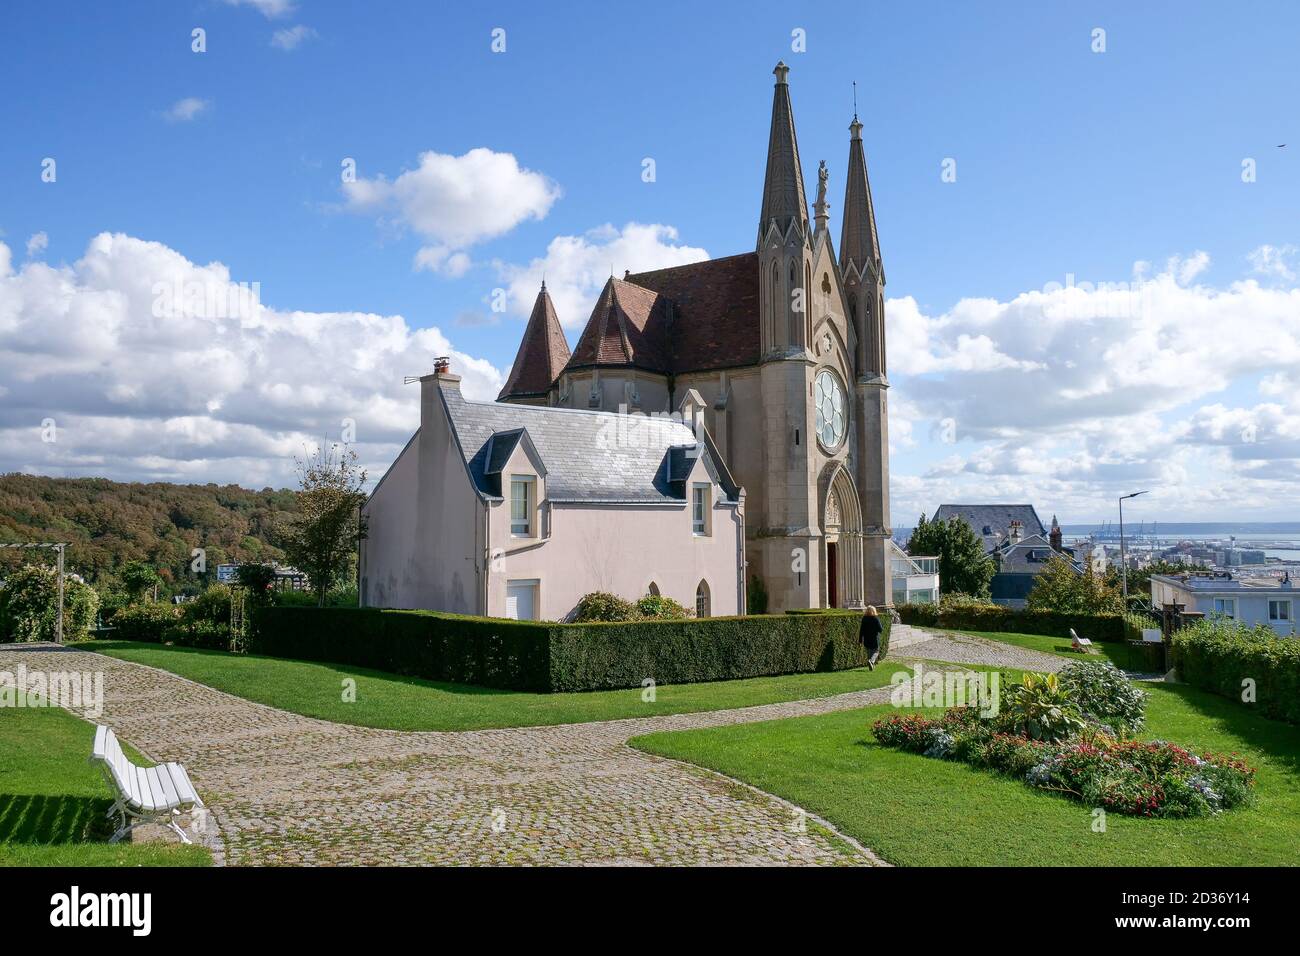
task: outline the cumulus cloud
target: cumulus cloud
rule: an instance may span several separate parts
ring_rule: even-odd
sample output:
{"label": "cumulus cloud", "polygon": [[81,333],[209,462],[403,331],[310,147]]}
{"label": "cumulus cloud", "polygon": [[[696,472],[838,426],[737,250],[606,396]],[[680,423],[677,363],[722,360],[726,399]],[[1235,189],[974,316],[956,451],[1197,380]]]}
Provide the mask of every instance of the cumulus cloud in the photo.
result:
{"label": "cumulus cloud", "polygon": [[170,122],[189,122],[206,112],[210,107],[212,101],[194,97],[187,97],[177,101],[162,114],[164,118]]}
{"label": "cumulus cloud", "polygon": [[47,249],[48,245],[48,236],[43,230],[32,235],[28,240],[26,244],[26,253],[28,259],[34,258]]}
{"label": "cumulus cloud", "polygon": [[626,270],[642,272],[709,259],[707,250],[678,243],[678,231],[670,225],[629,222],[620,229],[607,223],[578,236],[558,236],[549,243],[545,255],[524,264],[496,263],[498,274],[506,286],[511,309],[522,316],[530,313],[543,277],[562,325],[568,328],[581,328],[585,323],[597,296],[611,274],[621,278]]}
{"label": "cumulus cloud", "polygon": [[[292,484],[294,459],[313,443],[340,438],[345,418],[355,422],[356,449],[377,479],[419,424],[416,386],[402,386],[403,375],[428,373],[436,356],[450,355],[468,398],[492,399],[504,380],[489,362],[458,351],[438,328],[414,329],[401,316],[356,312],[309,312],[264,304],[256,284],[236,280],[219,261],[200,266],[166,245],[119,234],[94,236],[80,261],[57,268],[31,261],[14,274],[8,268],[9,249],[0,242],[0,380],[7,389],[0,411],[0,470],[167,480],[232,481],[247,485]],[[52,418],[56,441],[45,441],[41,423]]]}
{"label": "cumulus cloud", "polygon": [[[1300,473],[1300,391],[1294,370],[1300,366],[1300,289],[1262,285],[1252,277],[1217,288],[1198,283],[1211,263],[1207,254],[1169,258],[1159,270],[1137,262],[1131,278],[1115,283],[1057,282],[1006,300],[966,299],[939,315],[926,315],[910,297],[887,303],[892,405],[906,401],[909,430],[954,445],[913,472],[919,482],[905,482],[898,468],[896,497],[903,519],[955,499],[992,500],[1006,494],[1084,518],[1111,515],[1115,493],[1153,487],[1143,506],[1188,519],[1275,513],[1295,490],[1280,484]],[[1265,401],[1248,407],[1224,401],[1218,395],[1255,377]]]}
{"label": "cumulus cloud", "polygon": [[397,226],[410,228],[429,243],[415,257],[415,267],[455,276],[462,275],[472,264],[465,250],[478,243],[503,235],[525,221],[543,219],[560,196],[560,187],[543,174],[520,166],[514,155],[480,147],[457,156],[430,151],[420,154],[417,168],[405,171],[392,180],[381,175],[343,184],[347,209],[356,213],[375,214]]}
{"label": "cumulus cloud", "polygon": [[295,0],[223,0],[227,5],[251,7],[264,15],[267,19],[274,19],[287,16],[295,11],[297,7]]}
{"label": "cumulus cloud", "polygon": [[318,36],[317,32],[311,27],[299,24],[292,27],[277,30],[272,34],[271,45],[286,51],[292,51],[296,49],[305,41]]}

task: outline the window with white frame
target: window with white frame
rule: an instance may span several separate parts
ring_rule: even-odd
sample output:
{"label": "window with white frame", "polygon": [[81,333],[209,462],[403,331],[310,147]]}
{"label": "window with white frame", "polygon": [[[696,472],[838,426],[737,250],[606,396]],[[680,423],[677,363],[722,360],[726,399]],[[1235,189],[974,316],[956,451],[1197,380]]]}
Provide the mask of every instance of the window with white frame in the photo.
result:
{"label": "window with white frame", "polygon": [[1292,620],[1292,609],[1290,600],[1269,600],[1269,621],[1288,621]]}
{"label": "window with white frame", "polygon": [[711,497],[712,486],[708,484],[697,484],[692,487],[692,530],[695,535],[709,535],[709,520],[711,508]]}
{"label": "window with white frame", "polygon": [[1236,603],[1235,599],[1214,598],[1214,614],[1223,616],[1229,618],[1235,618],[1236,607]]}
{"label": "window with white frame", "polygon": [[511,534],[518,537],[533,537],[533,514],[535,506],[535,494],[536,480],[533,476],[513,475],[510,482]]}

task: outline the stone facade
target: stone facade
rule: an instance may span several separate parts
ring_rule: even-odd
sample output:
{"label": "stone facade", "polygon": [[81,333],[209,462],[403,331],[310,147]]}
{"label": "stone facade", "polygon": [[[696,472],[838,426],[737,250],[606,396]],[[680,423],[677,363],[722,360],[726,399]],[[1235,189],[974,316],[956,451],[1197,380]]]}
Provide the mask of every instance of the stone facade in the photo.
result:
{"label": "stone facade", "polygon": [[[826,167],[821,163],[813,219],[810,223],[785,64],[777,64],[765,179],[755,253],[609,280],[570,358],[554,379],[545,400],[552,406],[649,414],[677,412],[692,391],[699,397],[707,434],[746,495],[746,583],[761,579],[770,611],[823,606],[856,607],[891,604],[888,443],[883,271],[858,117],[852,119],[841,248],[836,252],[830,235]],[[553,357],[561,350],[539,337],[553,334],[536,316],[548,314],[544,288],[519,352],[512,378],[530,382],[545,374],[538,356]],[[500,400],[523,403],[538,402],[538,391],[506,386]]]}

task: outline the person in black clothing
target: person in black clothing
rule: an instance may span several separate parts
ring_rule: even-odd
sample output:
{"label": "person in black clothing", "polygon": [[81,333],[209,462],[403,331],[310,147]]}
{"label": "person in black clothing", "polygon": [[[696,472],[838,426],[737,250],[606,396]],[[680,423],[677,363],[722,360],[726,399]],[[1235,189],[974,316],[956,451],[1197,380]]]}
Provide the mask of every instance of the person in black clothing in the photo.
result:
{"label": "person in black clothing", "polygon": [[867,606],[860,627],[860,639],[868,654],[868,666],[872,671],[879,658],[881,639],[883,631],[883,626],[879,618],[877,610],[874,606]]}

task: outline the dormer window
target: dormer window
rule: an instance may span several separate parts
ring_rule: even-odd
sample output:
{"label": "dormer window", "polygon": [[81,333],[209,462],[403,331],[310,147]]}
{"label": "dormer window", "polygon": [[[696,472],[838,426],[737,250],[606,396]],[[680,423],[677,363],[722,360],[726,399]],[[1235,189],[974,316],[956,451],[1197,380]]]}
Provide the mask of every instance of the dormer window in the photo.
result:
{"label": "dormer window", "polygon": [[533,517],[536,501],[536,477],[528,475],[512,475],[510,483],[510,499],[511,535],[517,537],[533,537]]}

